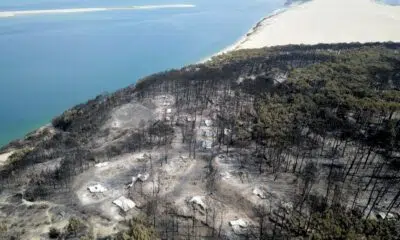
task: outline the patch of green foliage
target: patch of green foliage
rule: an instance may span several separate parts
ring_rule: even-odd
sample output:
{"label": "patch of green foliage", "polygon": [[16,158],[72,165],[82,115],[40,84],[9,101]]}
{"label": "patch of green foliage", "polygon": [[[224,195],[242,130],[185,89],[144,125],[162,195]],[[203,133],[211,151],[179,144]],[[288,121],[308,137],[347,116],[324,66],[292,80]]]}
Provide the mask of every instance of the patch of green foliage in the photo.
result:
{"label": "patch of green foliage", "polygon": [[361,239],[370,240],[376,240],[380,239],[391,240],[400,239],[400,235],[399,222],[395,220],[385,219],[376,220],[372,219],[365,219],[356,213],[343,211],[337,211],[330,209],[320,213],[312,214],[311,223],[308,230],[310,239],[315,240],[339,240],[343,239],[350,240],[357,240]]}
{"label": "patch of green foliage", "polygon": [[73,235],[75,236],[86,227],[84,223],[79,219],[75,217],[71,217],[69,220],[68,225],[66,227],[66,232],[71,235]]}
{"label": "patch of green foliage", "polygon": [[348,44],[344,43],[334,44],[328,44],[306,45],[289,45],[283,46],[267,47],[259,49],[246,49],[234,51],[212,57],[212,61],[205,62],[205,65],[212,67],[220,67],[223,65],[229,64],[233,62],[246,61],[251,61],[256,58],[265,58],[273,54],[280,53],[288,53],[305,52],[317,49],[321,52],[326,55],[333,55],[335,54],[331,51],[340,50],[343,52],[350,52],[358,49],[363,46],[367,48],[370,48],[378,46],[383,46],[389,48],[396,46],[396,43],[386,42],[388,43],[368,43],[364,44],[358,43],[352,43]]}
{"label": "patch of green foliage", "polygon": [[6,233],[8,230],[7,223],[3,221],[4,222],[0,222],[0,235],[2,233]]}
{"label": "patch of green foliage", "polygon": [[21,160],[27,154],[33,150],[30,148],[24,148],[16,151],[11,155],[10,155],[7,161],[7,164],[13,164]]}
{"label": "patch of green foliage", "polygon": [[[396,124],[397,120],[392,117],[400,112],[400,56],[394,51],[381,46],[375,47],[363,47],[354,51],[337,51],[334,61],[327,61],[300,68],[296,68],[288,72],[288,80],[267,93],[257,102],[256,107],[258,114],[258,130],[262,132],[264,139],[271,139],[278,143],[290,141],[300,128],[308,127],[315,133],[323,135],[329,132],[339,132],[340,136],[346,134],[357,139],[364,138],[374,144],[382,142],[382,146],[394,148],[399,144],[399,140],[396,136]],[[355,121],[349,121],[350,117]],[[367,133],[362,136],[361,132]]]}
{"label": "patch of green foliage", "polygon": [[131,219],[128,224],[129,226],[129,230],[121,232],[116,236],[116,240],[154,240],[158,239],[158,236],[154,228],[146,221],[144,217],[140,217],[136,218]]}

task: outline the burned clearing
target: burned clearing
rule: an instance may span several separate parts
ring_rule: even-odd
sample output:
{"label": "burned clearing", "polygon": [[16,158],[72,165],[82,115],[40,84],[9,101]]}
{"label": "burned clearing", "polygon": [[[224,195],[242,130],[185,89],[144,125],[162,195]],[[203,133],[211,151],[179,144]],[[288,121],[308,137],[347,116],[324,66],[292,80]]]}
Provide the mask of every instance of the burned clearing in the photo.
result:
{"label": "burned clearing", "polygon": [[[399,170],[400,152],[400,56],[400,45],[393,43],[375,43],[371,44],[344,44],[305,46],[288,46],[235,52],[217,57],[213,61],[153,75],[141,80],[135,85],[108,95],[103,95],[71,109],[54,119],[51,126],[44,127],[21,140],[12,142],[1,150],[0,234],[6,238],[17,237],[23,239],[46,238],[54,227],[63,238],[75,239],[80,237],[120,239],[121,233],[129,234],[133,226],[142,226],[148,238],[175,239],[228,239],[307,238],[330,234],[321,222],[337,218],[352,219],[362,224],[371,223],[398,226],[400,214]],[[380,232],[367,232],[354,229],[355,236],[374,236]],[[398,231],[392,231],[389,240],[400,236]],[[343,232],[344,237],[351,233]]]}

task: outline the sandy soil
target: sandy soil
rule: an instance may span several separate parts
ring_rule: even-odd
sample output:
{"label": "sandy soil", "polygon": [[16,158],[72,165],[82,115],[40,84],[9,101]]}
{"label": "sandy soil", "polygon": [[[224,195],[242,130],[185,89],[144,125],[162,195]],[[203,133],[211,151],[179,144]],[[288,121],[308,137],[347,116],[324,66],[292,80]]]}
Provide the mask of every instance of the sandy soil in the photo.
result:
{"label": "sandy soil", "polygon": [[[10,192],[5,191],[0,194],[0,218],[10,218],[9,226],[12,231],[26,231],[22,239],[32,239],[47,233],[50,227],[64,228],[70,216],[86,217],[97,237],[105,237],[122,229],[121,221],[146,211],[146,205],[155,199],[159,200],[157,211],[162,214],[167,210],[174,210],[179,218],[182,233],[189,232],[193,223],[192,216],[198,223],[197,234],[207,234],[207,225],[220,229],[231,239],[245,239],[228,222],[241,219],[249,224],[242,230],[251,229],[258,224],[254,207],[263,206],[271,213],[276,210],[284,208],[288,212],[293,209],[293,203],[303,184],[296,173],[279,171],[278,175],[272,172],[272,168],[267,164],[263,167],[264,173],[259,174],[258,161],[252,154],[255,150],[253,146],[248,146],[246,149],[214,145],[213,149],[202,149],[199,144],[203,140],[216,141],[212,133],[217,132],[215,114],[218,105],[209,108],[196,116],[194,133],[199,143],[195,157],[189,154],[187,142],[183,142],[182,128],[174,123],[175,119],[185,118],[191,114],[183,108],[178,112],[174,106],[175,99],[168,95],[159,95],[146,100],[143,104],[133,103],[124,105],[114,110],[104,128],[123,129],[133,129],[139,126],[137,121],[130,122],[136,112],[136,118],[146,117],[160,121],[169,117],[175,132],[175,136],[167,152],[168,158],[164,159],[165,149],[157,147],[136,152],[123,154],[113,157],[98,157],[96,165],[75,176],[70,189],[64,193],[62,188],[60,194],[49,202],[28,202],[23,199],[22,188],[16,189]],[[319,171],[318,177],[312,189],[312,194],[326,195],[326,178],[331,160],[318,155],[312,155],[302,160],[300,165],[313,161],[317,163]],[[36,172],[52,169],[59,164],[61,159],[55,159],[49,162],[36,164],[19,175],[27,179]],[[124,213],[112,201],[123,196],[135,202],[136,207]],[[336,159],[335,163],[345,165],[356,150],[352,143],[348,143],[344,157]],[[129,188],[133,176],[140,174],[150,174],[148,179]],[[374,211],[385,211],[384,207],[393,197],[394,193],[388,193],[383,201]],[[108,190],[104,192],[92,193],[87,188],[99,183]],[[369,195],[366,191],[355,203],[360,206],[366,206]],[[372,166],[365,166],[357,173],[361,176],[371,176]],[[335,139],[325,138],[325,152],[334,147]],[[347,185],[342,196],[352,196],[355,189]],[[296,157],[292,156],[290,164],[286,165],[287,169],[292,169]],[[194,198],[201,199],[202,205],[190,201]],[[3,160],[12,152],[1,154]],[[218,94],[211,100],[219,102]],[[205,119],[212,120],[210,124],[205,124]],[[242,160],[248,161],[242,168]],[[114,141],[102,143],[106,146]],[[261,195],[254,192],[257,188]],[[391,211],[397,214],[397,208]],[[377,156],[376,161],[382,161]],[[307,136],[315,138],[313,134]],[[119,123],[115,127],[113,123]]]}
{"label": "sandy soil", "polygon": [[310,44],[327,43],[350,42],[367,42],[400,41],[400,6],[384,5],[372,0],[313,0],[305,3],[294,5],[288,9],[277,12],[264,18],[241,39],[237,42],[218,53],[216,55],[222,54],[233,50],[292,44]]}
{"label": "sandy soil", "polygon": [[10,156],[14,153],[12,150],[11,152],[3,153],[5,154],[0,154],[0,166],[5,164],[5,163],[9,157]]}

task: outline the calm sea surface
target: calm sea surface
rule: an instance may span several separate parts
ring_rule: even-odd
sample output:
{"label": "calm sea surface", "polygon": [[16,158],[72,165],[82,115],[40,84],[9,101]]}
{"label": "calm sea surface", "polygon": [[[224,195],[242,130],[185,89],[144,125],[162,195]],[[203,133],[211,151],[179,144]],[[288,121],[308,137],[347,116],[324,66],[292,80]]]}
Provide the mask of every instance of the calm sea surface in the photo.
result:
{"label": "calm sea surface", "polygon": [[139,78],[158,71],[181,67],[187,64],[194,63],[214,53],[235,42],[253,25],[264,16],[284,6],[285,0],[127,0],[0,0],[0,11],[55,9],[69,8],[122,7],[137,5],[170,4],[195,4],[196,8],[119,11],[49,15],[20,16],[0,19],[0,146],[15,138],[21,137],[28,132],[47,123],[55,116],[76,104],[83,102],[105,91],[110,92],[134,83]]}
{"label": "calm sea surface", "polygon": [[383,2],[390,5],[400,5],[400,0],[380,0]]}

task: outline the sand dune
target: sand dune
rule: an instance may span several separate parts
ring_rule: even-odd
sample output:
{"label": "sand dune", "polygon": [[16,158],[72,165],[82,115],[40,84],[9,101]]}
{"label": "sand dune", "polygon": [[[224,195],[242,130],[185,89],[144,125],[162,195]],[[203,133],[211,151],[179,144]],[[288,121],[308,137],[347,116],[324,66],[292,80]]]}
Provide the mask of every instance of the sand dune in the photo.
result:
{"label": "sand dune", "polygon": [[14,152],[15,151],[11,151],[6,153],[0,154],[0,166],[5,164],[8,159]]}
{"label": "sand dune", "polygon": [[378,42],[389,41],[400,42],[400,6],[383,5],[372,0],[312,0],[305,3],[292,6],[285,10],[266,17],[262,20],[254,27],[240,40],[217,54],[225,53],[233,50],[292,44],[308,44],[350,42]]}
{"label": "sand dune", "polygon": [[32,15],[53,14],[57,14],[78,13],[93,12],[106,11],[129,10],[144,10],[154,9],[177,8],[190,8],[195,7],[195,5],[189,4],[172,4],[168,5],[149,5],[139,6],[117,7],[95,8],[83,8],[61,9],[56,9],[38,10],[34,10],[12,11],[6,11],[0,12],[0,17],[12,17],[24,15]]}

